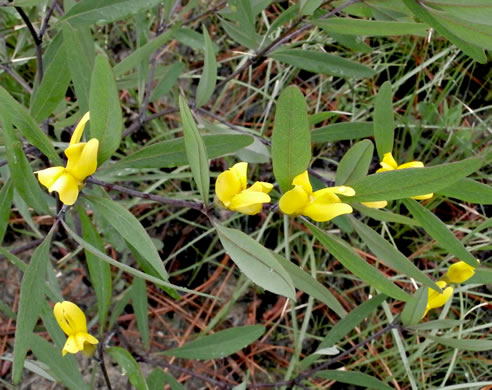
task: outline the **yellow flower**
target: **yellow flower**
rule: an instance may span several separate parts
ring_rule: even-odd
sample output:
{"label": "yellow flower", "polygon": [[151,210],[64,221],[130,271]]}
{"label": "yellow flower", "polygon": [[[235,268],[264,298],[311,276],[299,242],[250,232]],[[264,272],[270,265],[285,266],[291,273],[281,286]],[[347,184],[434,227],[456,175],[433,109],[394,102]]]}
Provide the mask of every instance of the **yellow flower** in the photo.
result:
{"label": "yellow flower", "polygon": [[59,193],[60,200],[66,205],[73,205],[77,199],[79,191],[83,186],[84,180],[95,172],[97,167],[97,156],[99,144],[98,139],[94,138],[86,142],[80,142],[81,137],[87,122],[91,118],[88,111],[82,118],[76,127],[70,141],[69,146],[65,151],[67,159],[67,164],[65,168],[60,166],[52,167],[36,172],[40,183],[48,188],[49,192],[55,191]]}
{"label": "yellow flower", "polygon": [[428,294],[428,300],[427,304],[426,309],[422,317],[423,318],[427,314],[429,310],[443,306],[452,296],[454,291],[452,287],[446,287],[447,285],[446,281],[440,280],[435,283],[444,291],[440,293],[429,287]]}
{"label": "yellow flower", "polygon": [[443,278],[450,283],[461,283],[471,278],[475,273],[474,268],[463,261],[459,261],[459,262],[452,264]]}
{"label": "yellow flower", "polygon": [[[420,161],[413,161],[399,165],[397,163],[393,157],[391,153],[385,153],[382,161],[380,162],[381,168],[376,171],[376,173],[389,171],[398,169],[417,168],[423,168],[424,164]],[[382,208],[386,207],[388,202],[384,200],[380,201],[370,202],[360,202],[367,207],[374,208]],[[433,193],[423,195],[413,196],[412,199],[421,200],[429,199],[433,197]]]}
{"label": "yellow flower", "polygon": [[268,194],[273,188],[272,184],[264,182],[255,182],[251,187],[247,188],[247,171],[248,163],[241,162],[236,164],[226,171],[221,173],[217,178],[215,188],[216,195],[222,204],[228,209],[249,215],[253,215],[260,212],[264,203],[268,203],[271,199]]}
{"label": "yellow flower", "polygon": [[98,344],[98,340],[87,332],[86,317],[80,308],[72,302],[66,301],[56,303],[53,310],[56,320],[61,328],[68,337],[62,351],[63,357],[67,352],[74,354],[81,351],[87,356],[91,356],[95,350],[95,344]]}
{"label": "yellow flower", "polygon": [[351,187],[343,186],[326,188],[313,192],[309,179],[308,172],[306,171],[294,178],[293,182],[294,188],[286,192],[281,198],[279,202],[279,206],[282,212],[289,215],[303,215],[309,217],[315,221],[322,222],[330,220],[340,215],[351,213],[353,210],[351,206],[342,202],[336,194],[341,194],[345,196],[354,196],[355,192]]}

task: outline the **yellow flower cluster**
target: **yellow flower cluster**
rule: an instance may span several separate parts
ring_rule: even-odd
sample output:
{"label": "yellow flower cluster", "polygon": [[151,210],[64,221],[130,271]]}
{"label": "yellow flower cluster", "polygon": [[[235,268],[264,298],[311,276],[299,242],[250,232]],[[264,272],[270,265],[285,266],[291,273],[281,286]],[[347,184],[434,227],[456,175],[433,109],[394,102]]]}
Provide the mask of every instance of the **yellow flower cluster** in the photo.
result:
{"label": "yellow flower cluster", "polygon": [[[344,186],[332,187],[313,192],[307,170],[294,178],[292,184],[294,188],[287,192],[280,198],[279,205],[281,211],[288,215],[303,215],[309,217],[315,221],[321,222],[330,220],[340,215],[351,213],[353,209],[350,205],[343,203],[337,195],[354,196],[355,192],[352,188]],[[226,171],[221,173],[217,178],[215,189],[217,197],[223,206],[231,210],[240,212],[249,215],[253,215],[260,212],[264,203],[269,203],[271,199],[268,194],[273,188],[273,184],[262,182],[255,182],[251,187],[247,188],[247,162],[242,162],[236,164]]]}
{"label": "yellow flower cluster", "polygon": [[76,127],[70,141],[69,146],[65,151],[67,159],[67,163],[66,167],[57,166],[48,168],[37,172],[39,182],[43,185],[48,188],[49,192],[57,191],[61,201],[66,205],[73,205],[77,199],[80,190],[83,186],[84,180],[95,172],[97,167],[97,157],[99,145],[98,139],[94,138],[86,142],[80,142],[86,123],[90,120],[90,115],[88,111],[82,118]]}
{"label": "yellow flower cluster", "polygon": [[443,278],[435,283],[441,288],[442,292],[441,294],[433,289],[429,288],[428,293],[428,299],[426,309],[422,317],[425,317],[429,310],[443,306],[452,296],[454,291],[453,287],[449,286],[450,283],[459,284],[469,279],[475,274],[475,268],[462,261],[460,261],[450,266],[447,272],[443,277]]}
{"label": "yellow flower cluster", "polygon": [[[424,164],[420,161],[413,161],[399,165],[398,164],[392,155],[392,153],[385,153],[382,161],[380,162],[381,168],[376,171],[376,173],[383,172],[400,169],[415,168],[423,168]],[[383,208],[387,206],[388,203],[386,200],[367,202],[360,202],[367,207],[374,208]],[[428,194],[415,196],[411,198],[418,200],[422,200],[429,199],[433,197],[433,192]]]}

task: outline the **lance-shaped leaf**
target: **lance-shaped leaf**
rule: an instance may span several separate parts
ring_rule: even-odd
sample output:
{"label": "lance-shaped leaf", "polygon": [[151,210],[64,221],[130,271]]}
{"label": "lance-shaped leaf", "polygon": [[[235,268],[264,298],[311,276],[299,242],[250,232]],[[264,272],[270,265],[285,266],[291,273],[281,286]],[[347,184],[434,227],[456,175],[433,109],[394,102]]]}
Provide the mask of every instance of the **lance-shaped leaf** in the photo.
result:
{"label": "lance-shaped leaf", "polygon": [[426,308],[428,299],[428,291],[429,291],[427,287],[420,287],[412,297],[411,299],[407,301],[401,315],[401,321],[405,326],[414,325],[418,323],[421,320]]}
{"label": "lance-shaped leaf", "polygon": [[277,101],[274,125],[272,139],[272,158],[274,175],[282,191],[285,192],[291,188],[294,177],[307,170],[311,157],[311,148],[310,127],[307,112],[307,107],[304,96],[296,86],[289,86],[280,95]]}
{"label": "lance-shaped leaf", "polygon": [[210,178],[207,151],[200,135],[192,114],[184,97],[180,95],[179,100],[179,106],[183,129],[186,155],[192,171],[193,177],[198,188],[201,196],[205,204],[208,203],[210,180]]}
{"label": "lance-shaped leaf", "polygon": [[384,275],[360,257],[344,242],[330,234],[324,232],[314,225],[307,221],[302,221],[306,226],[328,251],[350,271],[371,286],[379,290],[385,294],[399,300],[406,301],[410,298],[409,295],[394,284]]}
{"label": "lance-shaped leaf", "polygon": [[359,179],[366,176],[373,156],[374,147],[371,141],[367,140],[359,141],[351,147],[343,157],[339,164],[337,169],[335,182],[337,186],[348,184]]}
{"label": "lance-shaped leaf", "polygon": [[421,225],[427,233],[437,241],[442,247],[470,265],[476,267],[479,265],[474,256],[469,253],[464,246],[461,241],[457,239],[441,220],[430,211],[416,201],[411,199],[405,199],[404,203],[416,220],[418,220]]}
{"label": "lance-shaped leaf", "polygon": [[[157,143],[144,147],[135,153],[124,158],[114,164],[102,168],[102,170],[111,172],[127,168],[167,168],[181,166],[188,164],[185,147],[184,138],[178,138]],[[206,135],[202,137],[207,151],[207,156],[212,159],[233,153],[249,145],[253,142],[253,137],[248,135],[224,134],[222,135]]]}
{"label": "lance-shaped leaf", "polygon": [[12,123],[26,138],[28,142],[40,149],[55,165],[61,165],[61,161],[53,146],[51,141],[43,132],[38,125],[29,114],[26,108],[17,102],[4,88],[0,86],[0,104],[2,108],[0,111],[0,118]]}
{"label": "lance-shaped leaf", "polygon": [[15,336],[13,370],[12,376],[14,384],[18,384],[21,381],[24,362],[27,352],[31,345],[29,341],[40,314],[45,294],[45,279],[47,267],[49,260],[50,247],[52,236],[51,232],[36,249],[24,273],[21,284],[19,306],[17,314]]}
{"label": "lance-shaped leaf", "polygon": [[219,235],[219,238],[226,252],[245,275],[255,283],[266,290],[282,295],[295,300],[295,291],[293,282],[288,272],[282,266],[275,257],[272,252],[245,234],[237,230],[224,227],[217,223],[213,223]]}
{"label": "lance-shaped leaf", "polygon": [[326,74],[346,78],[355,78],[372,77],[376,72],[368,67],[359,63],[354,62],[335,55],[322,52],[313,51],[297,48],[282,48],[276,50],[268,55],[269,57],[304,70],[319,74]]}
{"label": "lance-shaped leaf", "polygon": [[151,266],[164,281],[168,281],[168,275],[165,269],[158,253],[151,239],[143,227],[134,215],[114,201],[110,199],[91,196],[86,198],[94,211],[103,216],[106,221],[130,244],[134,247]]}
{"label": "lance-shaped leaf", "polygon": [[371,389],[378,390],[392,390],[392,387],[385,384],[379,380],[367,374],[359,372],[352,371],[330,370],[323,370],[314,374],[318,377],[329,380],[338,382],[360,386]]}
{"label": "lance-shaped leaf", "polygon": [[128,376],[130,382],[136,389],[141,390],[149,390],[147,384],[140,368],[138,364],[131,354],[126,350],[120,347],[110,347],[106,349],[106,350],[109,355],[116,361],[121,368],[124,375]]}
{"label": "lance-shaped leaf", "polygon": [[105,24],[129,17],[147,9],[151,8],[159,4],[161,0],[140,0],[136,2],[132,0],[107,0],[103,1],[97,0],[83,0],[74,5],[65,15],[62,20],[66,21],[75,26],[96,24]]}
{"label": "lance-shaped leaf", "polygon": [[333,142],[343,140],[347,140],[358,139],[373,136],[374,132],[374,126],[372,122],[348,122],[344,123],[340,123],[332,124],[316,129],[311,134],[313,144],[314,143],[318,143]]}
{"label": "lance-shaped leaf", "polygon": [[203,26],[204,47],[205,55],[203,71],[198,84],[197,91],[196,105],[199,107],[207,103],[214,92],[217,78],[217,66],[214,46],[206,28]]}
{"label": "lance-shaped leaf", "polygon": [[329,33],[333,32],[341,34],[345,34],[367,36],[395,36],[411,34],[425,36],[426,34],[427,26],[422,23],[414,23],[398,21],[369,20],[341,17],[332,17],[327,19],[311,21],[313,24],[321,28]]}
{"label": "lance-shaped leaf", "polygon": [[390,81],[386,81],[381,87],[375,101],[374,120],[374,135],[378,154],[381,160],[383,159],[385,153],[391,153],[393,149],[394,129],[394,122],[392,104],[392,93]]}
{"label": "lance-shaped leaf", "polygon": [[388,266],[420,282],[426,286],[440,292],[440,288],[425,274],[421,271],[404,255],[375,231],[368,226],[359,221],[353,217],[349,217],[350,222],[364,242],[377,257]]}
{"label": "lance-shaped leaf", "polygon": [[43,193],[34,175],[27,159],[23,151],[21,143],[14,131],[10,122],[2,119],[4,140],[6,150],[8,165],[13,181],[14,186],[24,201],[40,213],[49,214],[49,209]]}
{"label": "lance-shaped leaf", "polygon": [[426,334],[420,333],[418,334],[437,342],[437,343],[444,345],[449,347],[461,350],[474,351],[488,351],[492,350],[492,340],[488,339],[461,339],[435,336],[431,334]]}
{"label": "lance-shaped leaf", "polygon": [[199,338],[181,347],[162,352],[162,355],[171,356],[188,359],[202,359],[200,360],[223,358],[239,351],[260,338],[265,332],[265,327],[261,325],[253,325],[247,326],[235,327],[217,332],[217,333]]}
{"label": "lance-shaped leaf", "polygon": [[367,176],[350,184],[357,194],[353,197],[347,198],[346,201],[351,202],[370,201],[389,200],[407,198],[424,194],[436,192],[451,185],[457,181],[465,177],[478,170],[482,163],[482,158],[470,158],[461,161],[424,168],[411,168],[378,173]]}
{"label": "lance-shaped leaf", "polygon": [[90,96],[89,100],[90,114],[90,137],[98,139],[100,143],[98,153],[98,165],[100,165],[106,160],[118,149],[121,139],[121,135],[123,123],[118,91],[112,70],[107,58],[100,54],[96,59],[91,79]]}
{"label": "lance-shaped leaf", "polygon": [[468,178],[464,178],[456,182],[452,185],[441,190],[438,193],[445,196],[450,197],[464,201],[479,204],[489,205],[492,204],[492,187]]}
{"label": "lance-shaped leaf", "polygon": [[3,239],[8,226],[8,221],[11,210],[11,206],[13,198],[13,188],[12,179],[8,179],[0,190],[0,245],[3,241]]}

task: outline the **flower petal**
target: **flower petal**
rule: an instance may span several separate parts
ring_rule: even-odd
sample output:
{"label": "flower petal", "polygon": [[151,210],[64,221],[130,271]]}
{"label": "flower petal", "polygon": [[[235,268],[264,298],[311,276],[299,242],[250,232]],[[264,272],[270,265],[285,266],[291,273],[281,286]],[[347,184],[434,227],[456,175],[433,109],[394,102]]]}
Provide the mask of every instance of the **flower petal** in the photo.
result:
{"label": "flower petal", "polygon": [[64,346],[62,351],[62,355],[65,356],[67,352],[70,353],[74,354],[78,352],[79,352],[79,350],[76,339],[75,335],[70,335],[72,336],[69,336]]}
{"label": "flower petal", "polygon": [[279,202],[279,206],[282,212],[288,215],[297,215],[302,214],[304,209],[308,204],[309,196],[301,185],[296,185],[294,189],[288,191],[281,197]]}
{"label": "flower petal", "polygon": [[412,197],[410,198],[414,199],[419,200],[424,200],[432,198],[434,194],[433,193],[429,193],[431,194],[420,195]]}
{"label": "flower petal", "polygon": [[380,201],[366,202],[361,202],[361,204],[367,207],[376,209],[383,208],[387,206],[388,202],[384,200]]}
{"label": "flower petal", "polygon": [[79,333],[75,335],[76,341],[78,348],[80,351],[84,351],[86,343],[87,344],[98,344],[98,340],[93,336],[87,333]]}
{"label": "flower petal", "polygon": [[237,163],[230,168],[231,171],[236,174],[240,181],[241,185],[241,190],[242,190],[246,189],[247,185],[247,171],[248,163],[246,162],[239,162],[241,163]]}
{"label": "flower petal", "polygon": [[250,187],[245,190],[246,191],[252,191],[268,193],[273,189],[273,184],[265,182],[261,182],[257,181]]}
{"label": "flower petal", "polygon": [[72,330],[73,330],[74,334],[83,333],[87,333],[86,317],[82,310],[75,304],[69,301],[65,301],[61,303],[63,311],[63,315]]}
{"label": "flower petal", "polygon": [[383,157],[383,159],[380,164],[382,167],[383,168],[389,170],[393,169],[397,169],[398,165],[396,161],[392,155],[392,153],[385,153]]}
{"label": "flower petal", "polygon": [[333,203],[313,202],[304,209],[303,214],[318,222],[324,222],[332,219],[340,215],[352,213],[353,209],[350,205],[343,203]]}
{"label": "flower petal", "polygon": [[90,113],[88,112],[83,115],[83,116],[77,125],[73,133],[70,141],[69,146],[71,146],[80,142],[82,134],[85,128],[86,123],[89,121],[90,117]]}
{"label": "flower petal", "polygon": [[471,278],[475,273],[475,268],[469,265],[463,261],[459,261],[459,262],[452,264],[449,268],[445,276],[449,282],[454,283],[461,283]]}
{"label": "flower petal", "polygon": [[293,180],[292,184],[295,185],[301,186],[308,195],[311,195],[313,191],[312,192],[312,187],[310,182],[309,177],[307,170],[302,173],[296,176]]}
{"label": "flower petal", "polygon": [[453,287],[446,287],[447,283],[442,280],[435,283],[444,291],[440,293],[429,287],[427,308],[430,309],[437,308],[443,306],[451,297],[453,293]]}
{"label": "flower petal", "polygon": [[229,206],[228,205],[229,209],[239,211],[250,206],[259,204],[261,210],[261,204],[270,202],[271,199],[270,196],[262,192],[250,191],[242,191],[242,192],[233,197]]}
{"label": "flower petal", "polygon": [[64,315],[63,303],[59,302],[54,305],[53,312],[55,317],[60,327],[66,335],[70,336],[76,333],[73,330],[70,325],[67,321]]}
{"label": "flower petal", "polygon": [[77,199],[79,191],[79,183],[71,174],[64,172],[49,189],[50,192],[55,191],[59,193],[59,197],[62,202],[66,205],[73,205]]}
{"label": "flower petal", "polygon": [[241,192],[241,182],[237,174],[231,171],[232,170],[227,170],[218,175],[215,185],[215,191],[218,198],[226,207],[228,207],[233,197]]}
{"label": "flower petal", "polygon": [[401,165],[398,166],[397,169],[417,168],[423,168],[424,166],[424,164],[422,162],[418,161],[413,161],[411,162],[405,163]]}
{"label": "flower petal", "polygon": [[[314,198],[317,199],[321,198],[325,199],[332,199],[331,203],[340,202],[340,199],[334,194],[341,194],[345,196],[354,196],[356,191],[352,188],[347,186],[337,186],[335,187],[330,187],[319,190],[313,193]],[[332,194],[330,195],[327,194]]]}
{"label": "flower petal", "polygon": [[50,188],[58,179],[63,173],[66,169],[60,166],[55,166],[57,167],[52,167],[39,171],[36,172],[38,180],[42,185],[48,188]]}
{"label": "flower petal", "polygon": [[84,181],[87,176],[92,175],[96,171],[97,167],[97,158],[99,143],[99,139],[93,138],[87,142],[81,152],[79,160],[74,164],[72,164],[67,163],[67,171],[79,181],[81,182]]}

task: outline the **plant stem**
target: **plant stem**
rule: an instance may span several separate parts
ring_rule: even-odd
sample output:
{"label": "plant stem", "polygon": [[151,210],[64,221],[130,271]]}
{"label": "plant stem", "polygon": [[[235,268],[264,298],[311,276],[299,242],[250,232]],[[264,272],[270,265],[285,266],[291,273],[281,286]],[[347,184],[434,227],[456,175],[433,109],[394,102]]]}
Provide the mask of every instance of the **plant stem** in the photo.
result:
{"label": "plant stem", "polygon": [[97,354],[96,360],[98,363],[103,374],[104,379],[108,390],[112,390],[111,382],[110,381],[106,368],[104,360],[104,343],[99,343],[97,350],[98,356]]}

